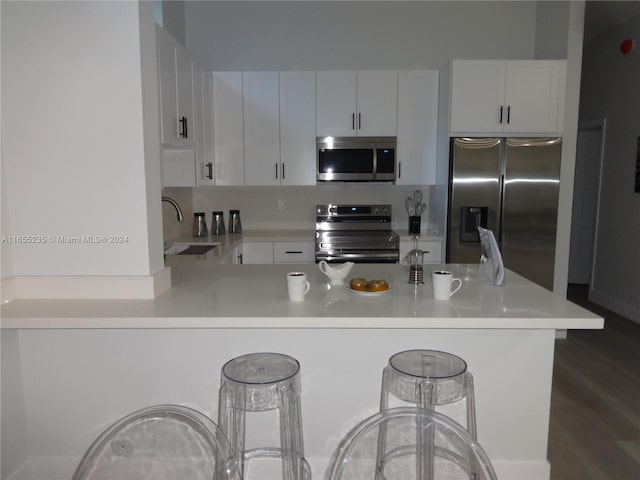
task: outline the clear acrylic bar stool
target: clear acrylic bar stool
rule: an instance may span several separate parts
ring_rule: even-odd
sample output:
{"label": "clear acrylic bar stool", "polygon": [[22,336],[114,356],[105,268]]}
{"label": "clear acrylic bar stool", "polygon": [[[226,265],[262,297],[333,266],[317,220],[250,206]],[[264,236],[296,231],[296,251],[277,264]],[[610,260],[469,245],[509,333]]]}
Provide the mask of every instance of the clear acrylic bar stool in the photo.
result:
{"label": "clear acrylic bar stool", "polygon": [[[281,459],[283,480],[308,480],[311,476],[309,466],[304,457],[301,402],[300,365],[297,360],[287,355],[276,353],[254,353],[237,357],[226,363],[222,369],[218,421],[219,426],[227,437],[238,459],[240,473],[245,479],[247,461],[255,458],[274,457]],[[246,412],[264,412],[278,409],[280,446],[266,446],[245,450]]]}
{"label": "clear acrylic bar stool", "polygon": [[[409,350],[393,354],[383,372],[380,406],[381,413],[389,408],[390,395],[426,410],[435,411],[437,406],[453,404],[462,401],[466,401],[466,428],[473,439],[477,439],[473,377],[467,370],[467,365],[464,360],[450,353],[432,350]],[[416,455],[418,475],[419,480],[433,480],[434,432],[427,428],[422,428],[413,448],[423,452]],[[383,473],[387,455],[386,434],[386,425],[381,423],[378,441],[377,470],[377,479],[384,478]]]}
{"label": "clear acrylic bar stool", "polygon": [[[426,453],[415,446],[416,439],[426,436],[433,436],[433,456],[423,458],[423,463],[431,463],[433,480],[497,480],[496,474],[486,453],[474,438],[459,423],[444,415],[417,407],[401,407],[379,412],[364,420],[347,433],[338,446],[326,471],[325,480],[357,480],[379,478],[387,480],[409,480],[423,478],[419,468],[421,462],[417,459]],[[376,465],[378,449],[378,442],[382,429],[387,433],[389,450],[384,471],[380,471]],[[407,446],[414,441],[413,449]]]}

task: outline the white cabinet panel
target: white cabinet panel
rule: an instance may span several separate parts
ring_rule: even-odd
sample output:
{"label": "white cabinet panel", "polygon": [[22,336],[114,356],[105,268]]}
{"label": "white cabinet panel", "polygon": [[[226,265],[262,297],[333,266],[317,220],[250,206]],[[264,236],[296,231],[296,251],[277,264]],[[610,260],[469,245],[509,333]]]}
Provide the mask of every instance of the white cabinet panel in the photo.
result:
{"label": "white cabinet panel", "polygon": [[362,71],[357,73],[357,118],[356,127],[358,136],[395,136],[397,129],[398,76],[397,71]]}
{"label": "white cabinet panel", "polygon": [[316,136],[316,77],[313,71],[298,71],[280,72],[280,158],[281,162],[280,183],[284,185],[316,185],[316,152],[315,148]]}
{"label": "white cabinet panel", "polygon": [[312,240],[308,242],[274,242],[273,247],[273,255],[274,263],[315,263],[315,244]]}
{"label": "white cabinet panel", "polygon": [[398,75],[398,106],[397,149],[396,154],[398,165],[396,184],[401,185],[430,185],[436,183],[436,169],[439,73],[437,70],[423,70],[419,71],[400,71]]}
{"label": "white cabinet panel", "polygon": [[279,185],[281,176],[280,155],[279,106],[279,72],[243,72],[243,79],[244,143],[245,185]]}
{"label": "white cabinet panel", "polygon": [[156,31],[157,51],[159,67],[160,98],[161,116],[161,135],[163,144],[175,147],[195,147],[195,138],[193,126],[194,114],[192,59],[188,51],[181,45],[164,29],[157,27]]}
{"label": "white cabinet panel", "polygon": [[560,99],[564,90],[566,70],[564,61],[508,61],[506,69],[505,105],[507,106],[507,120],[503,127],[505,132],[558,132],[562,130],[563,104]]}
{"label": "white cabinet panel", "polygon": [[273,242],[242,242],[242,264],[274,264],[273,246]]}
{"label": "white cabinet panel", "polygon": [[531,134],[561,134],[563,127],[564,95],[566,69],[566,61],[562,60],[453,60],[451,67],[451,78],[450,129],[451,133],[486,133]]}
{"label": "white cabinet panel", "polygon": [[504,60],[491,61],[477,60],[466,60],[460,61],[454,60],[452,64],[451,103],[451,132],[490,132],[503,129],[500,120],[501,109],[504,117],[504,93],[505,71],[506,65]]}
{"label": "white cabinet panel", "polygon": [[355,121],[356,112],[356,84],[357,80],[355,71],[317,71],[317,136],[351,136],[356,134]]}
{"label": "white cabinet panel", "polygon": [[217,185],[244,185],[244,151],[243,128],[243,107],[242,72],[213,72],[213,115],[215,171],[214,175]]}
{"label": "white cabinet panel", "polygon": [[395,136],[397,123],[397,71],[317,71],[317,136]]}
{"label": "white cabinet panel", "polygon": [[195,153],[196,161],[196,180],[197,186],[210,185],[215,185],[213,173],[213,137],[212,114],[212,98],[211,73],[206,71],[196,62],[194,62],[194,94],[195,114],[194,125],[195,131],[196,149]]}

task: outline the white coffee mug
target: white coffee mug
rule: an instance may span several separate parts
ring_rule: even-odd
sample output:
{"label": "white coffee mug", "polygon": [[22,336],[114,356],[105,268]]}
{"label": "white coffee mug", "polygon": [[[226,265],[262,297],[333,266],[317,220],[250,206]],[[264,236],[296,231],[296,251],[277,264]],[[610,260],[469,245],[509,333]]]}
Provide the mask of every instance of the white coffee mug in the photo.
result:
{"label": "white coffee mug", "polygon": [[[461,288],[462,280],[458,278],[454,278],[452,272],[440,270],[432,272],[433,292],[434,299],[439,300],[447,300]],[[459,282],[456,288],[452,290],[452,286],[453,282]]]}
{"label": "white coffee mug", "polygon": [[310,288],[310,284],[307,280],[307,275],[303,272],[288,272],[287,275],[287,284],[288,290],[289,300],[293,302],[299,302],[303,301]]}

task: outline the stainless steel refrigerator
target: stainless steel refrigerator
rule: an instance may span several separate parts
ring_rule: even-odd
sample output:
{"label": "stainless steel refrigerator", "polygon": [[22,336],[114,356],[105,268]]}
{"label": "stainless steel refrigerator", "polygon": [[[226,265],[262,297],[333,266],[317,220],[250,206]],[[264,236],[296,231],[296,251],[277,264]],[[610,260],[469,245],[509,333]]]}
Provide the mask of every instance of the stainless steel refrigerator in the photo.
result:
{"label": "stainless steel refrigerator", "polygon": [[477,226],[492,230],[499,244],[505,267],[546,288],[552,290],[555,251],[561,148],[561,138],[452,138],[451,143],[450,183],[449,187],[447,245],[446,259],[450,263],[478,263],[482,254]]}

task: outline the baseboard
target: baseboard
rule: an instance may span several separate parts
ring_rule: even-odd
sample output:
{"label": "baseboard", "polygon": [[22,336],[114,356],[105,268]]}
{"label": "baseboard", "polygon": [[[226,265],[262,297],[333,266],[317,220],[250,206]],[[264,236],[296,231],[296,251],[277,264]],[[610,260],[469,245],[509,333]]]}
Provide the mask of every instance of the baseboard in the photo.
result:
{"label": "baseboard", "polygon": [[637,323],[640,323],[640,308],[631,304],[596,290],[589,288],[588,300],[603,307],[608,309]]}
{"label": "baseboard", "polygon": [[2,303],[18,299],[153,299],[171,288],[171,272],[168,266],[152,275],[142,276],[18,276],[2,279]]}

